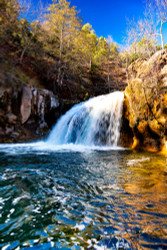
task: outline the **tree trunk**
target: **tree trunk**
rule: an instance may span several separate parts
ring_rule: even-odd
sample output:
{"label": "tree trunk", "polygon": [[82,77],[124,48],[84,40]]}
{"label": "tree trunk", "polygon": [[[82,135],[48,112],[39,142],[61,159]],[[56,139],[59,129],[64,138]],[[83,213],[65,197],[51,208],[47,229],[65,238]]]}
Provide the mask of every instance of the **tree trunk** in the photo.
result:
{"label": "tree trunk", "polygon": [[61,27],[60,34],[60,43],[59,58],[60,56],[58,66],[58,71],[57,82],[58,86],[61,86],[61,71],[62,61],[62,57],[63,43],[63,32]]}
{"label": "tree trunk", "polygon": [[57,81],[58,86],[62,85],[61,84],[61,60],[59,60],[58,72]]}
{"label": "tree trunk", "polygon": [[161,21],[160,33],[161,39],[161,45],[163,50],[164,48],[164,44],[163,37],[163,31],[162,33],[163,28],[162,30],[163,26],[164,23]]}
{"label": "tree trunk", "polygon": [[62,57],[63,43],[63,36],[62,32],[63,34],[62,30],[61,28],[60,33],[60,61]]}
{"label": "tree trunk", "polygon": [[109,58],[108,60],[108,78],[107,76],[108,80],[109,92],[110,94],[110,71],[109,62]]}
{"label": "tree trunk", "polygon": [[24,48],[22,51],[22,53],[21,53],[19,61],[20,63],[21,64],[25,53],[28,47],[29,47],[29,42]]}
{"label": "tree trunk", "polygon": [[90,58],[90,71],[92,68],[92,60]]}

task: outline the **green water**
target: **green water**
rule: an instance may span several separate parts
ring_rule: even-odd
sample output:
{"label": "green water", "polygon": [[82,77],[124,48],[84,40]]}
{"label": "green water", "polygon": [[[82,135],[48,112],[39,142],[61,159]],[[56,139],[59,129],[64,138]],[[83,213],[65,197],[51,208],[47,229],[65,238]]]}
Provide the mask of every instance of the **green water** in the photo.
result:
{"label": "green water", "polygon": [[43,148],[26,144],[17,146],[0,145],[0,249],[141,249],[167,249],[167,157],[149,153],[135,153],[129,150],[105,150],[82,148],[76,151],[69,146],[68,148]]}

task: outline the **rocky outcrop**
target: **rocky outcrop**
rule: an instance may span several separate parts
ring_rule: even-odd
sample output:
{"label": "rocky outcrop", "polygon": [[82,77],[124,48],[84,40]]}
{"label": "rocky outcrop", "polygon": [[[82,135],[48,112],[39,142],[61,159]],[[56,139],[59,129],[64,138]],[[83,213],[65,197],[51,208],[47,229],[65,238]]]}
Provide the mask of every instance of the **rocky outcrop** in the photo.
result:
{"label": "rocky outcrop", "polygon": [[125,94],[124,117],[129,123],[129,125],[133,132],[133,148],[139,148],[156,151],[160,151],[165,146],[167,133],[167,50],[166,50],[156,52],[149,60],[139,60],[131,65],[129,68],[129,77],[130,75],[128,86],[126,87]]}
{"label": "rocky outcrop", "polygon": [[31,108],[32,104],[31,106],[32,96],[32,89],[27,85],[25,85],[22,90],[21,106],[20,109],[21,119],[21,123],[23,124],[27,121],[31,114]]}
{"label": "rocky outcrop", "polygon": [[31,86],[27,84],[21,84],[21,85],[9,88],[1,88],[0,91],[0,142],[12,142],[27,141],[34,140],[38,138],[46,135],[49,129],[56,121],[60,115],[60,106],[58,98],[52,93],[54,92],[44,89],[39,89]]}

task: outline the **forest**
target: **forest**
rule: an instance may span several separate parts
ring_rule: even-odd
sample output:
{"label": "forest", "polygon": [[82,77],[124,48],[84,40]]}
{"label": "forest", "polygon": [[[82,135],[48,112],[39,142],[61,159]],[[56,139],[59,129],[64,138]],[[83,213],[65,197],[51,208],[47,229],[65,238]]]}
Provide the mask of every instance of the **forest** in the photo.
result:
{"label": "forest", "polygon": [[[81,99],[85,99],[103,92],[109,92],[115,88],[121,89],[125,87],[127,80],[127,69],[131,63],[140,58],[150,58],[156,51],[167,47],[163,41],[163,26],[167,20],[166,12],[167,10],[166,2],[157,0],[154,2],[147,2],[145,10],[144,18],[137,21],[131,20],[127,21],[127,30],[123,48],[119,48],[116,42],[113,42],[110,36],[106,38],[97,36],[95,31],[89,22],[85,24],[80,17],[77,9],[65,0],[54,1],[48,6],[44,8],[40,2],[36,10],[31,8],[27,1],[7,0],[0,0],[0,41],[1,72],[2,79],[3,77],[3,68],[5,72],[5,64],[9,64],[12,71],[8,73],[12,76],[14,67],[26,73],[31,78],[38,78],[38,84],[50,90],[62,97],[66,91],[66,97]],[[72,82],[77,82],[77,89],[81,88],[84,91],[79,91],[79,96],[75,96],[75,91]],[[95,88],[89,90],[89,80],[95,85],[100,84]],[[161,36],[161,45],[158,44],[159,38]],[[85,77],[87,81],[84,83]]]}

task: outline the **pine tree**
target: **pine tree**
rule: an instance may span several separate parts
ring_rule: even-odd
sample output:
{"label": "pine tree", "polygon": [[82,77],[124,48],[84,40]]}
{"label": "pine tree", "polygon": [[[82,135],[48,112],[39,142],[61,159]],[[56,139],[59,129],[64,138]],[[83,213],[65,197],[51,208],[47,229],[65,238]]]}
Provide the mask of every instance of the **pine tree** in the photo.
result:
{"label": "pine tree", "polygon": [[96,53],[97,49],[98,40],[96,35],[92,27],[89,23],[86,23],[82,28],[77,38],[77,40],[76,44],[78,44],[78,49],[81,53],[85,60],[86,64],[88,64],[91,71],[92,67],[92,64],[95,58]]}
{"label": "pine tree", "polygon": [[68,61],[69,65],[70,63],[70,59],[72,56],[72,49],[76,35],[76,34],[80,27],[81,26],[76,7],[70,7],[70,2],[69,2],[65,0],[59,0],[57,1],[53,1],[53,3],[49,6],[48,11],[46,15],[46,19],[45,26],[47,26],[47,31],[51,34],[52,38],[53,39],[57,42],[58,46],[59,54],[59,61],[58,72],[57,81],[58,85],[62,85],[63,78],[64,74],[63,69]]}
{"label": "pine tree", "polygon": [[75,7],[70,7],[70,2],[69,2],[65,0],[60,0],[58,1],[53,1],[53,4],[50,5],[48,9],[48,13],[46,16],[47,21],[47,25],[54,36],[58,39],[59,43],[59,56],[61,60],[64,52],[66,48],[70,47],[71,44],[76,34],[76,33],[80,26],[80,21]]}

